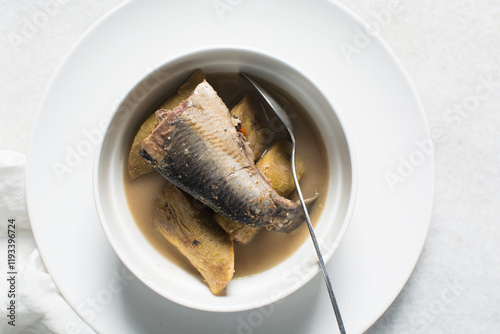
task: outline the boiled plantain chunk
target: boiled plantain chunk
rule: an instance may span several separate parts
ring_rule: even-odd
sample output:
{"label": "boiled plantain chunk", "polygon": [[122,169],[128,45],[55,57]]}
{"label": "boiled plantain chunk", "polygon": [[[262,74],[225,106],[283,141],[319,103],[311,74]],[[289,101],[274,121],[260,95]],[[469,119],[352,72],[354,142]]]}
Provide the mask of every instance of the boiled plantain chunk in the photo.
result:
{"label": "boiled plantain chunk", "polygon": [[261,125],[256,118],[256,107],[249,96],[245,96],[230,112],[231,116],[242,122],[238,126],[241,132],[246,136],[246,140],[254,154],[254,160],[257,161],[265,151],[266,147],[266,138],[263,133],[264,131]]}
{"label": "boiled plantain chunk", "polygon": [[129,153],[128,162],[128,168],[129,176],[133,179],[139,176],[150,172],[155,169],[143,159],[139,154],[140,145],[141,141],[149,135],[152,131],[154,127],[156,122],[156,118],[155,114],[151,114],[148,118],[141,126],[138,132],[135,137]]}
{"label": "boiled plantain chunk", "polygon": [[[272,146],[269,150],[267,150],[260,160],[256,164],[258,168],[268,179],[272,187],[282,196],[288,196],[295,188],[295,183],[293,177],[291,158],[291,144],[285,142],[279,141]],[[296,165],[297,178],[300,180],[306,169],[304,163],[296,157],[295,163]]]}
{"label": "boiled plantain chunk", "polygon": [[178,88],[177,94],[168,99],[159,109],[172,109],[176,107],[190,96],[198,85],[205,80],[205,76],[201,69],[196,69],[191,75],[189,79],[182,85]]}
{"label": "boiled plantain chunk", "polygon": [[215,221],[235,240],[244,244],[248,243],[253,237],[260,229],[260,227],[254,227],[242,224],[223,216],[219,214],[215,214],[214,217]]}
{"label": "boiled plantain chunk", "polygon": [[217,294],[221,292],[232,278],[234,271],[234,254],[232,238],[213,220],[208,212],[193,205],[193,199],[173,185],[168,183],[159,196],[153,211],[153,222],[160,233],[187,258],[192,265],[198,270],[205,280],[213,294]]}
{"label": "boiled plantain chunk", "polygon": [[[291,147],[290,143],[281,142],[277,142],[266,152],[256,164],[258,168],[268,179],[268,181],[280,196],[288,196],[295,188],[295,183],[293,178],[291,162]],[[237,241],[245,244],[249,242],[260,228],[258,228],[244,225],[215,213],[214,218],[219,225],[230,235]],[[302,161],[296,158],[297,177],[300,180],[305,171],[305,166]]]}
{"label": "boiled plantain chunk", "polygon": [[[153,112],[141,126],[135,137],[129,153],[128,162],[128,168],[129,176],[133,179],[139,176],[150,172],[155,169],[139,155],[140,145],[143,140],[152,132],[156,124],[156,116]],[[197,85],[203,81],[206,78],[201,70],[197,69],[192,74],[188,80],[182,85],[181,85],[176,94],[163,103],[160,109],[172,109],[176,107],[191,95]]]}

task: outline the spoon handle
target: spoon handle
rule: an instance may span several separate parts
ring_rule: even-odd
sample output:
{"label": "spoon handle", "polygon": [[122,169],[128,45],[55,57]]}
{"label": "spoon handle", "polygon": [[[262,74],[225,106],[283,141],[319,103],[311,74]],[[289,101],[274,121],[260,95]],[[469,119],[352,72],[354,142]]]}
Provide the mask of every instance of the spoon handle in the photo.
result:
{"label": "spoon handle", "polygon": [[275,100],[257,83],[251,78],[241,72],[240,75],[247,79],[257,90],[266,101],[278,117],[283,123],[287,129],[292,142],[292,171],[296,188],[306,219],[311,238],[312,239],[327,288],[337,321],[339,329],[341,334],[345,334],[346,332],[337,302],[333,290],[332,286],[323,258],[309,215],[300,187],[296,172],[295,159],[296,144],[292,124],[287,114]]}
{"label": "spoon handle", "polygon": [[319,262],[323,275],[327,288],[333,309],[336,317],[339,329],[341,334],[345,334],[346,333],[345,329],[338,304],[335,297],[332,286],[324,261],[312,224],[309,215],[302,193],[300,187],[296,173],[295,162],[295,140],[292,134],[292,167],[292,171],[294,179],[296,186],[296,190],[299,196],[301,204],[305,214],[307,224],[310,234],[313,243],[316,251]]}

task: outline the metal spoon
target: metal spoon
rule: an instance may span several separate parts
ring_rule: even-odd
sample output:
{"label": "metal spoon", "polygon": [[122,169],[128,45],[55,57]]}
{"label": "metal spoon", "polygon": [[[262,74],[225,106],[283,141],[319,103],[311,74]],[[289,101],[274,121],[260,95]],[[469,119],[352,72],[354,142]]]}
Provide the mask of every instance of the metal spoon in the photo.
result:
{"label": "metal spoon", "polygon": [[342,334],[346,333],[340,312],[325,265],[310,219],[309,215],[299,184],[296,172],[295,157],[296,144],[292,124],[288,116],[281,106],[258,84],[244,73],[239,74],[249,81],[259,92],[286,127],[290,136],[292,144],[292,154],[291,158],[292,164],[292,170],[297,192],[299,196],[302,207],[304,211],[308,227],[318,258],[319,262],[327,288],[334,311],[340,331]]}

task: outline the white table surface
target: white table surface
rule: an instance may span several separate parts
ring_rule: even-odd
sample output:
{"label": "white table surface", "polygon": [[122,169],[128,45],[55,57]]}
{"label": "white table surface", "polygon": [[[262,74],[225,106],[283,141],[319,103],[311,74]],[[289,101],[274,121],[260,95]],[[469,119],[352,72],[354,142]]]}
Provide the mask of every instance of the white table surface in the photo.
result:
{"label": "white table surface", "polygon": [[[435,201],[429,233],[419,261],[406,286],[389,309],[366,333],[498,333],[500,329],[500,93],[500,3],[496,0],[413,1],[407,0],[339,0],[365,20],[380,25],[379,33],[400,59],[418,91],[426,113],[435,143],[436,175]],[[34,116],[48,82],[67,52],[90,26],[123,0],[80,1],[62,0],[0,0],[0,148],[26,153]],[[399,4],[400,10],[387,16],[394,2]]]}

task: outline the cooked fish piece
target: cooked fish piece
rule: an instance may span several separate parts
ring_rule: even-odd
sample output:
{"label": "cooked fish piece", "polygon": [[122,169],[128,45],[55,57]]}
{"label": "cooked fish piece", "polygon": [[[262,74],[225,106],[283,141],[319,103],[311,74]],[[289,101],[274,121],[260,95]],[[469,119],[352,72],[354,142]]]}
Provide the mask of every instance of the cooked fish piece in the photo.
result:
{"label": "cooked fish piece", "polygon": [[[256,163],[257,168],[267,177],[267,180],[274,190],[281,196],[288,196],[295,188],[295,183],[293,178],[291,160],[291,143],[287,143],[282,141],[278,141],[272,147],[268,149]],[[214,219],[223,229],[237,241],[245,244],[249,242],[258,231],[260,229],[250,226],[241,224],[235,221],[229,219],[219,214],[215,214]],[[300,180],[306,168],[302,160],[296,157],[296,167],[298,180]],[[247,142],[252,143],[252,141],[247,140]]]}
{"label": "cooked fish piece", "polygon": [[[247,95],[229,111],[232,117],[232,121],[238,131],[244,134],[246,142],[253,152],[255,161],[259,159],[264,152],[266,147],[266,138],[262,126],[257,120],[256,113],[257,113],[255,105],[249,95]],[[248,243],[261,228],[241,224],[217,213],[214,216],[215,221],[235,240],[244,244]]]}
{"label": "cooked fish piece", "polygon": [[173,245],[179,250],[200,273],[207,283],[211,292],[217,294],[221,292],[232,278],[234,271],[234,254],[232,238],[213,220],[208,212],[193,205],[193,200],[180,190],[168,182],[159,196],[153,210],[153,222],[160,233]]}
{"label": "cooked fish piece", "polygon": [[304,222],[304,213],[298,202],[293,202],[279,195],[267,182],[253,161],[253,154],[243,138],[239,135],[231,121],[231,117],[227,108],[215,91],[207,82],[203,81],[186,101],[173,110],[159,110],[161,121],[151,134],[142,143],[141,155],[159,172],[171,182],[217,212],[228,218],[249,226],[264,226],[269,229],[284,232],[291,232]]}
{"label": "cooked fish piece", "polygon": [[[156,114],[153,112],[141,126],[135,137],[129,153],[128,162],[128,168],[129,176],[133,179],[139,176],[150,172],[154,170],[152,166],[145,161],[139,154],[140,146],[141,142],[151,133],[157,123]],[[184,84],[180,86],[176,94],[168,99],[159,109],[171,109],[177,106],[190,96],[198,84],[202,82],[205,78],[203,73],[200,69],[196,69],[192,74],[188,80]]]}

